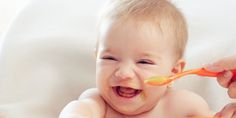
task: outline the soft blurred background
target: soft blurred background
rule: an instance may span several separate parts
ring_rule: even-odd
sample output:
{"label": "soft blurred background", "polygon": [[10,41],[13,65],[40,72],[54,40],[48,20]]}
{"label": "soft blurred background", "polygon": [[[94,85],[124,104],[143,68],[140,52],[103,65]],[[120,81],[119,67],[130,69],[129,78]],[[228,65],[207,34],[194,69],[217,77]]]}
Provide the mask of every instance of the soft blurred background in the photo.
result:
{"label": "soft blurred background", "polygon": [[[96,23],[98,12],[105,0],[45,0],[0,0],[0,39],[1,43],[0,70],[0,118],[4,117],[11,118],[53,118],[57,117],[61,110],[69,101],[77,99],[81,92],[86,89],[95,86],[95,67],[94,48],[96,40]],[[226,0],[222,2],[222,0],[172,0],[185,15],[189,26],[189,42],[186,54],[187,65],[186,69],[202,67],[202,65],[236,53],[236,36],[235,32],[236,26],[236,1],[230,0]],[[179,80],[175,84],[178,89],[186,89],[194,91],[206,99],[212,109],[218,111],[226,104],[233,101],[227,97],[226,90],[222,88],[216,83],[215,79],[208,79],[196,76],[189,76]]]}

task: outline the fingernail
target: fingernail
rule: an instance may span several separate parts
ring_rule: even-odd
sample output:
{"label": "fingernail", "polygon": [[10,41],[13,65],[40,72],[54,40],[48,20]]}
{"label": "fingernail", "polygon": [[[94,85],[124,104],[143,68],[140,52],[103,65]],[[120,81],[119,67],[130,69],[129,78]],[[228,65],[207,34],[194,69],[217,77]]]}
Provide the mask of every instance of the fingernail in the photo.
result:
{"label": "fingernail", "polygon": [[228,78],[232,76],[232,73],[229,71],[225,71],[227,72],[224,72],[223,76],[226,78]]}

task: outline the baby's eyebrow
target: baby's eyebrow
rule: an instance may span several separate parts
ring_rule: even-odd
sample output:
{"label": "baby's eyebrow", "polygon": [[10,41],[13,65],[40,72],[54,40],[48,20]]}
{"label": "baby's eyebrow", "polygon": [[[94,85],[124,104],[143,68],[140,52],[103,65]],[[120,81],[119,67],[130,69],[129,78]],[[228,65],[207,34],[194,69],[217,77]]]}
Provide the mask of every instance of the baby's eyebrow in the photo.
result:
{"label": "baby's eyebrow", "polygon": [[143,57],[156,57],[160,58],[160,56],[158,54],[149,52],[150,53],[145,52],[143,53],[141,53],[140,56]]}
{"label": "baby's eyebrow", "polygon": [[149,53],[141,53],[140,55],[145,57],[149,57],[153,55]]}
{"label": "baby's eyebrow", "polygon": [[161,56],[155,53],[143,53],[138,57],[143,58],[147,58],[155,60],[162,60]]}

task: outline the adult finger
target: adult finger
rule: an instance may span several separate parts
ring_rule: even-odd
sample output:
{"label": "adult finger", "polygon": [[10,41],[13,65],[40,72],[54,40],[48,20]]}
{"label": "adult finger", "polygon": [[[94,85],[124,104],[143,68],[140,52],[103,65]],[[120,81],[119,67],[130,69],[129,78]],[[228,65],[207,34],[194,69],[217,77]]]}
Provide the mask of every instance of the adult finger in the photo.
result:
{"label": "adult finger", "polygon": [[220,117],[223,118],[233,118],[234,114],[234,113],[236,110],[236,103],[233,103],[226,105],[220,113]]}
{"label": "adult finger", "polygon": [[[235,81],[231,83],[230,84],[228,88],[228,95],[232,98],[236,98],[236,81]],[[236,110],[235,109],[235,111],[236,111]]]}
{"label": "adult finger", "polygon": [[228,88],[230,84],[232,76],[233,76],[232,72],[228,71],[223,71],[225,72],[221,72],[217,77],[217,80],[219,84],[223,87]]}
{"label": "adult finger", "polygon": [[218,68],[220,68],[224,70],[231,70],[236,68],[236,55],[233,56],[227,57],[226,57],[213,63],[212,66],[214,66]]}

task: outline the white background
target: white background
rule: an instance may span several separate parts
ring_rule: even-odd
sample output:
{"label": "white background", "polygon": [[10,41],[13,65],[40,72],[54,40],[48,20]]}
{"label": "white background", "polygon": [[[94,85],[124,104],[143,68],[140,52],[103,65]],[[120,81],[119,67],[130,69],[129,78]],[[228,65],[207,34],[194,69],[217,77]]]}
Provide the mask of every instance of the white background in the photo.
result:
{"label": "white background", "polygon": [[[232,54],[236,54],[236,47],[235,49],[236,41],[236,6],[236,1],[232,0],[173,0],[175,4],[179,7],[186,17],[189,27],[189,44],[187,48],[186,56],[187,62],[187,68],[196,68],[200,66],[205,63],[209,63],[213,61]],[[184,84],[183,88],[196,88],[192,90],[198,93],[205,98],[212,108],[217,111],[223,107],[229,101],[227,98],[226,91],[217,85],[216,81],[213,79],[208,79],[202,83],[197,82],[198,79],[193,79],[192,82],[187,81],[183,80],[177,82],[185,83]],[[16,16],[18,12],[29,0],[0,0],[0,36],[5,32],[12,19]],[[77,0],[80,1],[80,6],[85,7],[91,7],[82,12],[88,16],[94,16],[97,12],[98,7],[94,7],[97,5],[100,6],[104,0],[89,0]],[[85,35],[90,34],[96,34],[94,29],[95,25],[96,19],[91,19],[91,17],[87,17],[87,22],[80,26],[85,27],[89,30],[85,30],[82,28],[81,32]],[[94,38],[90,40],[84,40],[83,43],[87,43],[96,42],[94,36],[89,36]],[[88,53],[87,49],[92,49],[87,47],[81,47],[86,49],[84,53]],[[182,84],[179,84],[180,89]],[[204,90],[206,91],[202,91],[204,86]]]}
{"label": "white background", "polygon": [[18,11],[30,0],[0,0],[0,34],[2,34],[7,28],[8,24],[9,24],[11,19],[17,14],[17,10]]}

